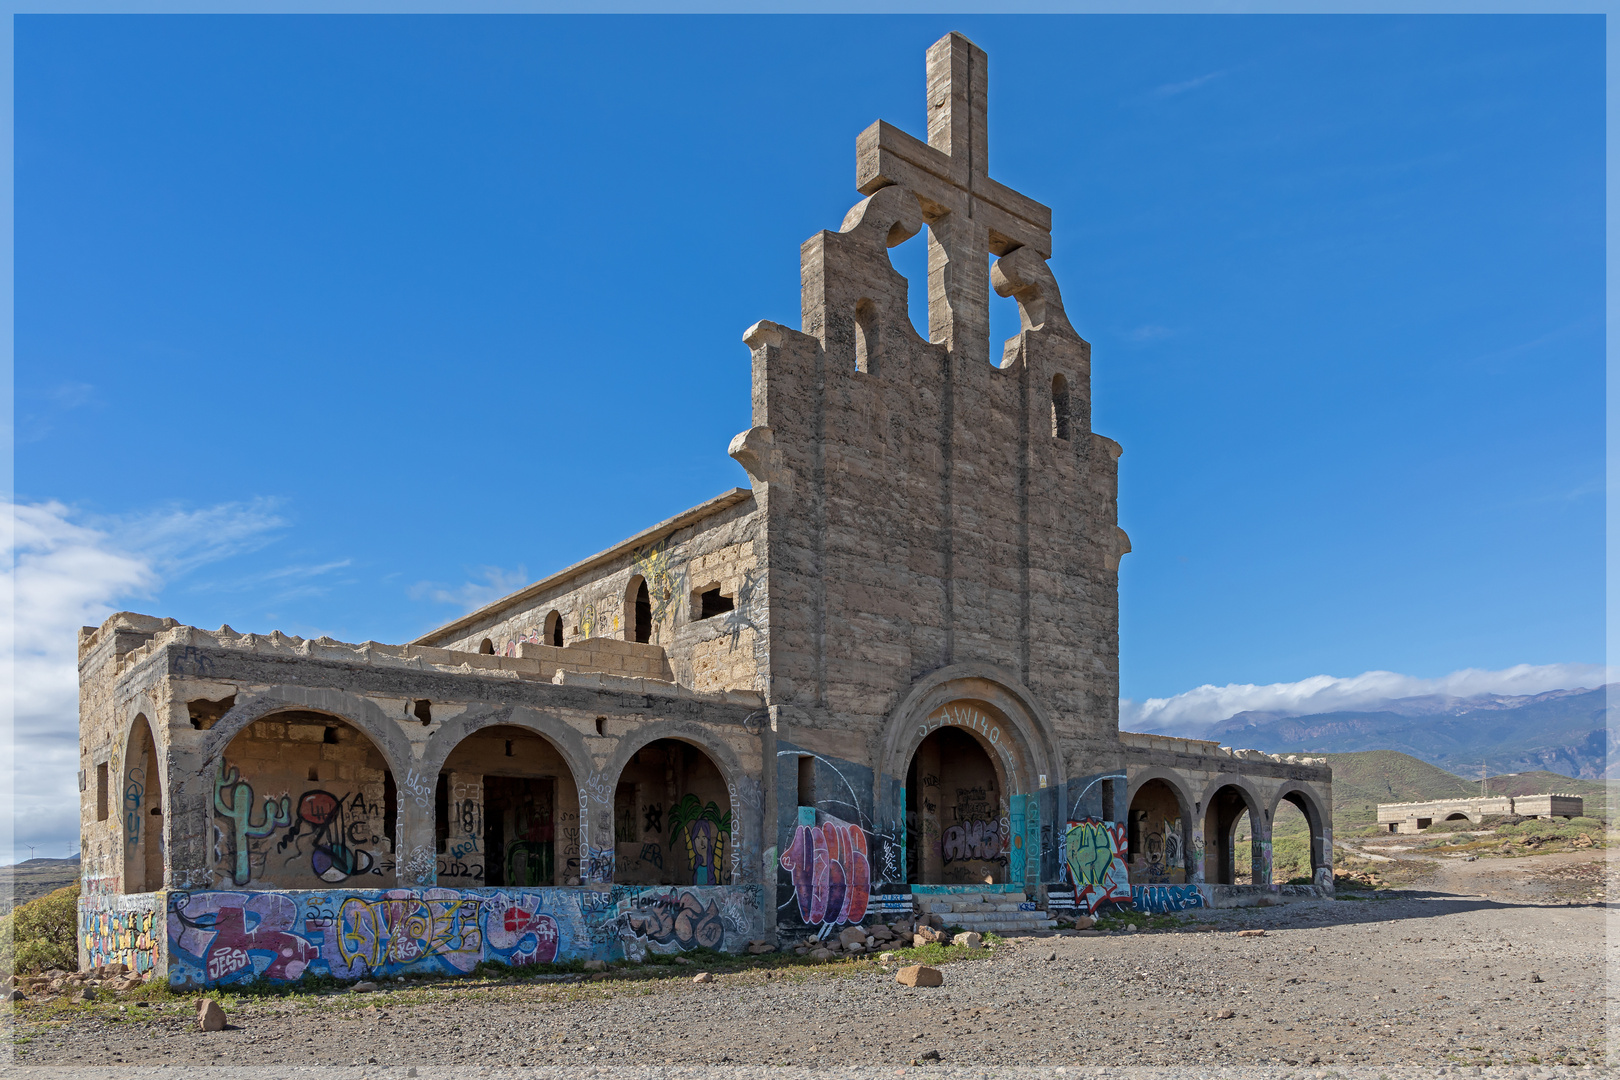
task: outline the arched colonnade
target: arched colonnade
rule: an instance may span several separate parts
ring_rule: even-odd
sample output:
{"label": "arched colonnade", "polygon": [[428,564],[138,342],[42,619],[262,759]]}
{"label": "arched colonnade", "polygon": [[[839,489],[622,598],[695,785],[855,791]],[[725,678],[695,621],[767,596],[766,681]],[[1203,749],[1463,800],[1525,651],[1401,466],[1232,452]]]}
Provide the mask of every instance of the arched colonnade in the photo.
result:
{"label": "arched colonnade", "polygon": [[[731,747],[700,724],[679,720],[634,722],[605,759],[589,752],[585,733],[558,713],[521,706],[471,707],[438,724],[425,701],[409,722],[388,715],[371,699],[329,690],[278,686],[224,712],[181,764],[153,751],[152,761],[168,760],[174,789],[159,805],[176,820],[169,822],[171,881],[153,880],[144,865],[162,875],[163,855],[141,864],[126,851],[126,878],[144,887],[265,889],[535,886],[591,884],[712,885],[758,882],[757,856],[763,824],[758,788]],[[150,728],[144,712],[128,719],[131,746]],[[433,729],[424,738],[410,739],[403,725],[415,721]]]}

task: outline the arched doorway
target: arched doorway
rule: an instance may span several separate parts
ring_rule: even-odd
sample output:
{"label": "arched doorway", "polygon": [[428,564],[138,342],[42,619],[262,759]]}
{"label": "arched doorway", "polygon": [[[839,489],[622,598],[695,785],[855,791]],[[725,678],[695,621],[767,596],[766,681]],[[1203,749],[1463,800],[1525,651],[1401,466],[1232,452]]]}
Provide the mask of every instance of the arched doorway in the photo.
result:
{"label": "arched doorway", "polygon": [[663,738],[643,746],[625,763],[614,792],[614,883],[653,885],[715,885],[731,883],[730,863],[734,838],[733,812],[725,779],[715,762],[702,748],[682,740]]}
{"label": "arched doorway", "polygon": [[153,732],[146,714],[139,714],[131,727],[121,766],[119,805],[124,843],[123,891],[130,894],[156,891],[163,887],[163,808],[162,771]]}
{"label": "arched doorway", "polygon": [[1250,884],[1253,878],[1254,856],[1250,801],[1246,792],[1236,784],[1226,784],[1209,796],[1204,825],[1206,841],[1205,880],[1213,884]]}
{"label": "arched doorway", "polygon": [[365,733],[337,717],[310,711],[294,710],[270,714],[244,727],[227,745],[215,767],[213,808],[217,842],[216,883],[223,888],[288,889],[383,887],[395,884],[395,825],[398,815],[395,782],[380,751]]}
{"label": "arched doorway", "polygon": [[1009,855],[1007,822],[1010,815],[1007,779],[996,756],[983,744],[977,731],[955,726],[940,726],[921,741],[911,759],[905,782],[907,880],[917,884],[1006,884]]}
{"label": "arched doorway", "polygon": [[[1276,878],[1288,883],[1300,884],[1302,878],[1313,884],[1327,886],[1332,885],[1331,830],[1328,816],[1312,795],[1303,790],[1295,789],[1282,793],[1272,811],[1270,824]],[[1301,832],[1305,833],[1306,844],[1301,852],[1299,841]]]}
{"label": "arched doorway", "polygon": [[1142,783],[1133,795],[1127,816],[1127,862],[1131,884],[1184,884],[1192,879],[1188,859],[1189,807],[1179,791],[1163,778],[1152,778]]}
{"label": "arched doorway", "polygon": [[435,804],[435,832],[438,884],[451,887],[535,887],[581,883],[579,797],[572,771],[552,741],[527,727],[499,725],[479,729],[461,740],[447,755],[438,776]]}

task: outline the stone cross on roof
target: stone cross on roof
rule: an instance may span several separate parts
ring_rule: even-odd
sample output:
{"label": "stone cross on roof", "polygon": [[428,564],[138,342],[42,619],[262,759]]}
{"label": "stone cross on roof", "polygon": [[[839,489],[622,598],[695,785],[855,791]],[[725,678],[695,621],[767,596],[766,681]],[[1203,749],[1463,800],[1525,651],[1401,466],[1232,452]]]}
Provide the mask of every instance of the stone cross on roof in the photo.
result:
{"label": "stone cross on roof", "polygon": [[987,97],[987,58],[984,51],[954,31],[938,41],[927,51],[927,144],[880,120],[861,133],[857,141],[857,188],[867,196],[892,184],[901,184],[917,196],[929,227],[929,323],[931,340],[947,345],[956,361],[989,361],[989,257],[1029,246],[1044,260],[1051,255],[1051,209],[1000,184],[988,176]]}

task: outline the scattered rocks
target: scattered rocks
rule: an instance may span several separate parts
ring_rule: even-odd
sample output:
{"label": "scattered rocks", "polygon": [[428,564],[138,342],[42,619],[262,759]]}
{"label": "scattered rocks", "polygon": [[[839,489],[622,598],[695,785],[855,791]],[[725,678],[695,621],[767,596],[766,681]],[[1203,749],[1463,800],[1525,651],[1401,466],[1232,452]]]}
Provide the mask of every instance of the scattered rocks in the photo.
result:
{"label": "scattered rocks", "polygon": [[833,959],[837,956],[831,949],[821,948],[813,951],[809,954],[812,959],[820,960],[824,961]]}
{"label": "scattered rocks", "polygon": [[1526,981],[1533,983],[1541,983],[1544,981],[1538,973],[1533,971],[1528,974]]}
{"label": "scattered rocks", "polygon": [[1225,1020],[1235,1018],[1235,1012],[1230,1009],[1222,1009],[1215,1014],[1215,1019]]}
{"label": "scattered rocks", "polygon": [[197,1030],[204,1032],[211,1032],[223,1030],[225,1026],[225,1015],[223,1010],[216,1000],[209,998],[203,998],[198,1001],[196,1024]]}
{"label": "scattered rocks", "polygon": [[838,936],[839,943],[846,947],[857,944],[864,947],[868,936],[865,929],[855,926],[850,926],[841,930]]}
{"label": "scattered rocks", "polygon": [[747,949],[748,953],[754,955],[761,955],[775,952],[778,948],[774,943],[762,940],[749,942]]}
{"label": "scattered rocks", "polygon": [[983,939],[981,934],[969,931],[957,934],[952,940],[952,945],[972,949],[982,948]]}
{"label": "scattered rocks", "polygon": [[921,947],[929,944],[942,942],[946,940],[944,934],[931,926],[919,926],[914,935],[913,939],[915,947]]}
{"label": "scattered rocks", "polygon": [[1057,955],[1055,951],[1049,951],[1044,954],[1043,958],[1044,962],[1052,962],[1057,959]]}
{"label": "scattered rocks", "polygon": [[943,974],[936,968],[925,965],[912,965],[902,968],[896,973],[895,980],[903,985],[914,987],[935,987],[943,985]]}
{"label": "scattered rocks", "polygon": [[348,991],[352,993],[368,993],[377,991],[377,984],[373,982],[363,980],[353,984]]}
{"label": "scattered rocks", "polygon": [[1267,931],[1263,929],[1248,929],[1238,931],[1236,936],[1247,938],[1263,937],[1267,936]]}
{"label": "scattered rocks", "polygon": [[879,955],[878,959],[882,962],[891,962],[900,959],[899,954],[891,951],[885,951]]}
{"label": "scattered rocks", "polygon": [[584,962],[583,966],[586,971],[599,972],[605,971],[608,965],[605,961],[598,959],[592,959]]}
{"label": "scattered rocks", "polygon": [[712,973],[706,971],[700,972],[693,976],[692,981],[695,983],[710,983],[714,982],[714,977]]}

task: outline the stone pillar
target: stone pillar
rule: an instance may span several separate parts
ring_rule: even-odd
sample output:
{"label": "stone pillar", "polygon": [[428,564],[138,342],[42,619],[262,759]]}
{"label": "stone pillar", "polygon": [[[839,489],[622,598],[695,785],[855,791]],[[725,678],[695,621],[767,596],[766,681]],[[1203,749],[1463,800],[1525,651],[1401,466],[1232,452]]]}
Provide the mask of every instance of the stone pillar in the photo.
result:
{"label": "stone pillar", "polygon": [[1251,882],[1257,886],[1269,886],[1272,882],[1272,848],[1271,823],[1263,810],[1259,815],[1253,813],[1249,815],[1251,823]]}
{"label": "stone pillar", "polygon": [[180,890],[206,889],[213,885],[213,811],[215,762],[204,762],[198,754],[172,749],[164,771],[169,794],[167,811],[163,820],[165,851],[164,888]]}
{"label": "stone pillar", "polygon": [[435,833],[436,782],[429,782],[409,797],[401,787],[398,801],[395,852],[396,883],[403,888],[431,887],[437,884],[437,859]]}

